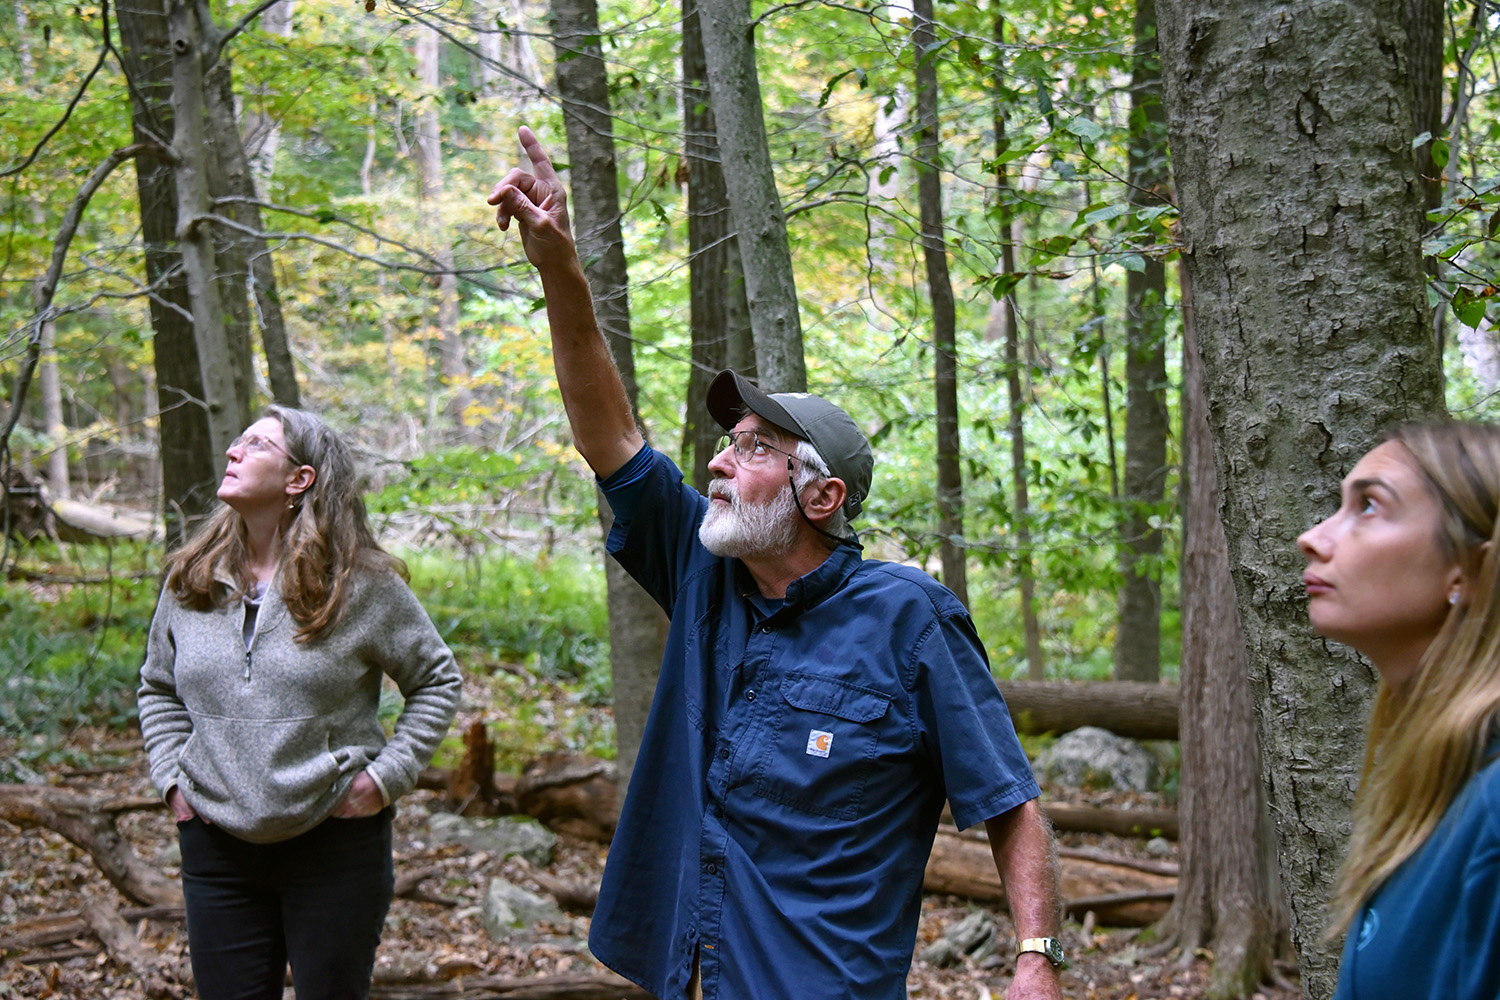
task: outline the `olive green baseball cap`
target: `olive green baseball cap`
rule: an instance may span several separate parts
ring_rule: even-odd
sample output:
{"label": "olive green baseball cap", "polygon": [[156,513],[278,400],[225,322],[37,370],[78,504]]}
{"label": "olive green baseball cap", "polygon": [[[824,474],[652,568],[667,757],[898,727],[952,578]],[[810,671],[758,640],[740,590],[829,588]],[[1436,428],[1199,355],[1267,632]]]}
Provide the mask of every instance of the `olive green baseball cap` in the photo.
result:
{"label": "olive green baseball cap", "polygon": [[860,514],[872,484],[873,458],[868,439],[846,412],[820,396],[804,393],[766,393],[742,376],[727,368],[717,375],[707,390],[706,405],[712,417],[727,430],[732,429],[748,410],[781,429],[809,441],[823,458],[831,474],[844,482],[846,497],[842,508],[847,519],[852,520]]}

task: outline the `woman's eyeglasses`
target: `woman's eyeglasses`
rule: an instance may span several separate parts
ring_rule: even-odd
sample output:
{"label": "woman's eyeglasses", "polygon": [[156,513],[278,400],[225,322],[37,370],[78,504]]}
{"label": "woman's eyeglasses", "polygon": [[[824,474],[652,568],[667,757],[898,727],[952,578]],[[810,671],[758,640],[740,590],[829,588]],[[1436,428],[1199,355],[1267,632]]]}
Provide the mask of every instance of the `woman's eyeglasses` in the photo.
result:
{"label": "woman's eyeglasses", "polygon": [[279,452],[284,455],[290,460],[291,456],[285,447],[270,439],[254,434],[241,434],[230,443],[229,450],[241,449],[247,454],[259,454],[272,451]]}

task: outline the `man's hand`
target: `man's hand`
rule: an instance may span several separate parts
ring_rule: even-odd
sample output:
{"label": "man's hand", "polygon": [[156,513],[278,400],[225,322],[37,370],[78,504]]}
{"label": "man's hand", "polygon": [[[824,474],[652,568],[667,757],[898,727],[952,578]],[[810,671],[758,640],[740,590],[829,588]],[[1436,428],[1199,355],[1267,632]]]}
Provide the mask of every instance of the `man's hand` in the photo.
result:
{"label": "man's hand", "polygon": [[346,796],[332,812],[333,817],[348,819],[370,816],[380,812],[384,807],[383,797],[377,784],[367,771],[361,771],[354,779]]}
{"label": "man's hand", "polygon": [[567,265],[577,260],[576,249],[570,232],[565,190],[546,151],[529,127],[521,126],[518,131],[520,141],[531,163],[531,173],[514,167],[495,186],[487,200],[488,204],[496,205],[496,223],[502,231],[508,230],[512,218],[518,223],[523,246],[528,258],[539,270],[558,265]]}
{"label": "man's hand", "polygon": [[1053,967],[1045,956],[1034,953],[1025,953],[1017,957],[1017,971],[1006,994],[1006,1000],[1062,1000],[1062,995],[1059,970]]}

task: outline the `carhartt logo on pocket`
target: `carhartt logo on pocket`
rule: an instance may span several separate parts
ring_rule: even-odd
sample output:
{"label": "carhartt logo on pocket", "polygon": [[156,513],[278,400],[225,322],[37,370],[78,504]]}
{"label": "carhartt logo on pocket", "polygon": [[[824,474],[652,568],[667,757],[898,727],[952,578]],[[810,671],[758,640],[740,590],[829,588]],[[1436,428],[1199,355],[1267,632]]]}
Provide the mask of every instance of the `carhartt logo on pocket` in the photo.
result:
{"label": "carhartt logo on pocket", "polygon": [[817,730],[810,730],[805,753],[809,755],[828,758],[833,738],[833,733]]}

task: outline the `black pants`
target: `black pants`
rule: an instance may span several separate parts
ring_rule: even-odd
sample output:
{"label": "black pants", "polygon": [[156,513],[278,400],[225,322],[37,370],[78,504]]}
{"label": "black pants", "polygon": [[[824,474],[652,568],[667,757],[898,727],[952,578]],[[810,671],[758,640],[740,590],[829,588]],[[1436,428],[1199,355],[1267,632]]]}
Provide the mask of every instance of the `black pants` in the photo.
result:
{"label": "black pants", "polygon": [[351,820],[331,818],[298,838],[272,844],[248,843],[196,818],[178,825],[189,947],[197,990],[202,1000],[280,1000],[288,961],[298,1000],[363,1000],[369,993],[375,953],[394,888],[390,809],[375,816]]}

